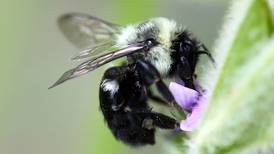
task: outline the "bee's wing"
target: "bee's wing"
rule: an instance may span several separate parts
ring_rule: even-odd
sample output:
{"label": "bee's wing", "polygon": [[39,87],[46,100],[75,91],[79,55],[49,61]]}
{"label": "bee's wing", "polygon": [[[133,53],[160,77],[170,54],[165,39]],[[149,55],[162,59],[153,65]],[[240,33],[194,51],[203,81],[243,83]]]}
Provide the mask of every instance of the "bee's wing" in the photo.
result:
{"label": "bee's wing", "polygon": [[92,58],[82,63],[76,67],[66,72],[50,87],[48,88],[52,88],[66,81],[83,75],[88,73],[109,62],[118,58],[132,54],[135,52],[140,51],[145,48],[147,48],[146,44],[143,43],[145,42],[139,42],[141,43],[137,43],[130,45],[127,47],[116,51],[110,52],[94,58]]}
{"label": "bee's wing", "polygon": [[70,42],[76,46],[81,49],[84,49],[96,46],[101,43],[111,41],[113,38],[115,33],[119,31],[120,27],[120,26],[89,15],[84,14],[80,13],[71,13],[63,15],[59,18],[58,23],[59,26],[61,30]]}
{"label": "bee's wing", "polygon": [[72,60],[80,60],[88,58],[93,58],[99,55],[101,55],[118,49],[116,48],[115,43],[115,42],[111,40],[103,42],[91,47],[84,49],[72,57]]}

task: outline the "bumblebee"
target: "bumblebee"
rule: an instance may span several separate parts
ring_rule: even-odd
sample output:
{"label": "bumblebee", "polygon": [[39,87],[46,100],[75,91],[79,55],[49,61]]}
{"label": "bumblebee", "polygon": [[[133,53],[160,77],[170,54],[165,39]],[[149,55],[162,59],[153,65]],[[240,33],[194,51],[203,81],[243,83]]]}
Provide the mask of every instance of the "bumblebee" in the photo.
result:
{"label": "bumblebee", "polygon": [[[127,144],[134,146],[147,145],[153,145],[155,142],[155,134],[156,128],[167,129],[174,129],[178,128],[179,124],[175,119],[164,114],[153,111],[148,103],[149,99],[168,106],[180,108],[163,80],[169,78],[178,78],[183,81],[184,85],[189,88],[195,89],[193,81],[195,77],[195,70],[199,55],[206,54],[213,60],[211,55],[205,46],[194,38],[192,34],[174,21],[162,17],[150,19],[140,23],[123,26],[117,25],[95,17],[79,13],[72,13],[61,16],[58,22],[61,30],[72,44],[83,50],[71,59],[76,60],[86,60],[76,67],[64,73],[59,80],[50,87],[54,87],[66,81],[86,74],[109,62],[122,57],[126,57],[126,62],[120,66],[111,67],[106,70],[101,80],[99,92],[100,108],[107,124],[116,139],[120,140]],[[154,84],[161,97],[155,95],[151,89]]]}

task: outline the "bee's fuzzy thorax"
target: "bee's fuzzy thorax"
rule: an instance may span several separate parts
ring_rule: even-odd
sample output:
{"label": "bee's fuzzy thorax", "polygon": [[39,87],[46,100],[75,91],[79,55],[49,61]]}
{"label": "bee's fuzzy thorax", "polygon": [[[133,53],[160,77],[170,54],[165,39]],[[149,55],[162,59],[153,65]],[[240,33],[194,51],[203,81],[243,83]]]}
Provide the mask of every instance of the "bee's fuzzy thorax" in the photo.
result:
{"label": "bee's fuzzy thorax", "polygon": [[116,45],[119,47],[124,47],[131,43],[138,41],[142,41],[142,40],[147,38],[144,37],[155,37],[158,42],[167,46],[170,47],[171,43],[171,40],[174,39],[176,32],[180,31],[182,29],[180,25],[176,25],[178,24],[173,20],[161,17],[156,17],[158,18],[153,18],[145,22],[136,24],[127,25],[127,26],[122,28],[119,34],[116,35]]}
{"label": "bee's fuzzy thorax", "polygon": [[176,32],[180,31],[181,30],[181,26],[177,25],[177,24],[174,20],[170,20],[166,18],[160,17],[156,18],[151,19],[151,21],[159,28],[159,32],[157,37],[157,41],[158,41],[162,44],[168,47],[168,49],[171,45],[172,40],[176,37]]}
{"label": "bee's fuzzy thorax", "polygon": [[166,18],[160,17],[156,17],[158,18],[153,18],[149,20],[142,23],[131,25],[129,25],[121,29],[120,33],[116,36],[116,46],[120,48],[126,47],[130,44],[146,40],[152,38],[159,42],[159,45],[150,49],[146,57],[144,58],[147,60],[151,63],[157,68],[160,73],[160,74],[165,76],[169,72],[172,62],[172,60],[170,56],[171,52],[170,48],[172,44],[172,40],[174,40],[176,36],[176,33],[182,30],[181,26],[177,25],[177,24],[174,20],[170,20]]}

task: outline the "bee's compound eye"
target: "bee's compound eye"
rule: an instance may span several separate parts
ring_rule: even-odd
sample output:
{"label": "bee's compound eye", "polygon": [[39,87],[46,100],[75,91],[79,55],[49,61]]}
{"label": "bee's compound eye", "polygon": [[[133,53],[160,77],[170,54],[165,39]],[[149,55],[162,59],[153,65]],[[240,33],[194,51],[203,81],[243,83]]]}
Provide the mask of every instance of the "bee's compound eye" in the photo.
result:
{"label": "bee's compound eye", "polygon": [[148,38],[145,42],[145,43],[148,49],[149,48],[150,48],[158,44],[157,43],[155,40],[156,39],[150,38],[149,40]]}
{"label": "bee's compound eye", "polygon": [[146,39],[146,43],[149,47],[153,45],[153,40],[152,39],[148,39],[147,41]]}

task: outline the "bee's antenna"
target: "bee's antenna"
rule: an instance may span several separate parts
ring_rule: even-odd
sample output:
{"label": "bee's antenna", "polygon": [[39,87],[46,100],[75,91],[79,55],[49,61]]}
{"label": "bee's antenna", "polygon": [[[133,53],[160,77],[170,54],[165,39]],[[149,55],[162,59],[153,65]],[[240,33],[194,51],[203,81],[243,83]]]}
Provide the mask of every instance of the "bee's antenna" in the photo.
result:
{"label": "bee's antenna", "polygon": [[199,51],[195,53],[198,55],[203,54],[204,54],[208,56],[212,62],[214,65],[215,63],[215,61],[211,54],[212,53],[210,53],[206,51]]}
{"label": "bee's antenna", "polygon": [[213,63],[214,67],[216,67],[216,63],[212,55],[209,51],[205,46],[205,45],[202,44],[201,46],[203,50],[204,51],[197,51],[196,53],[197,55],[204,54],[208,56],[212,63]]}

